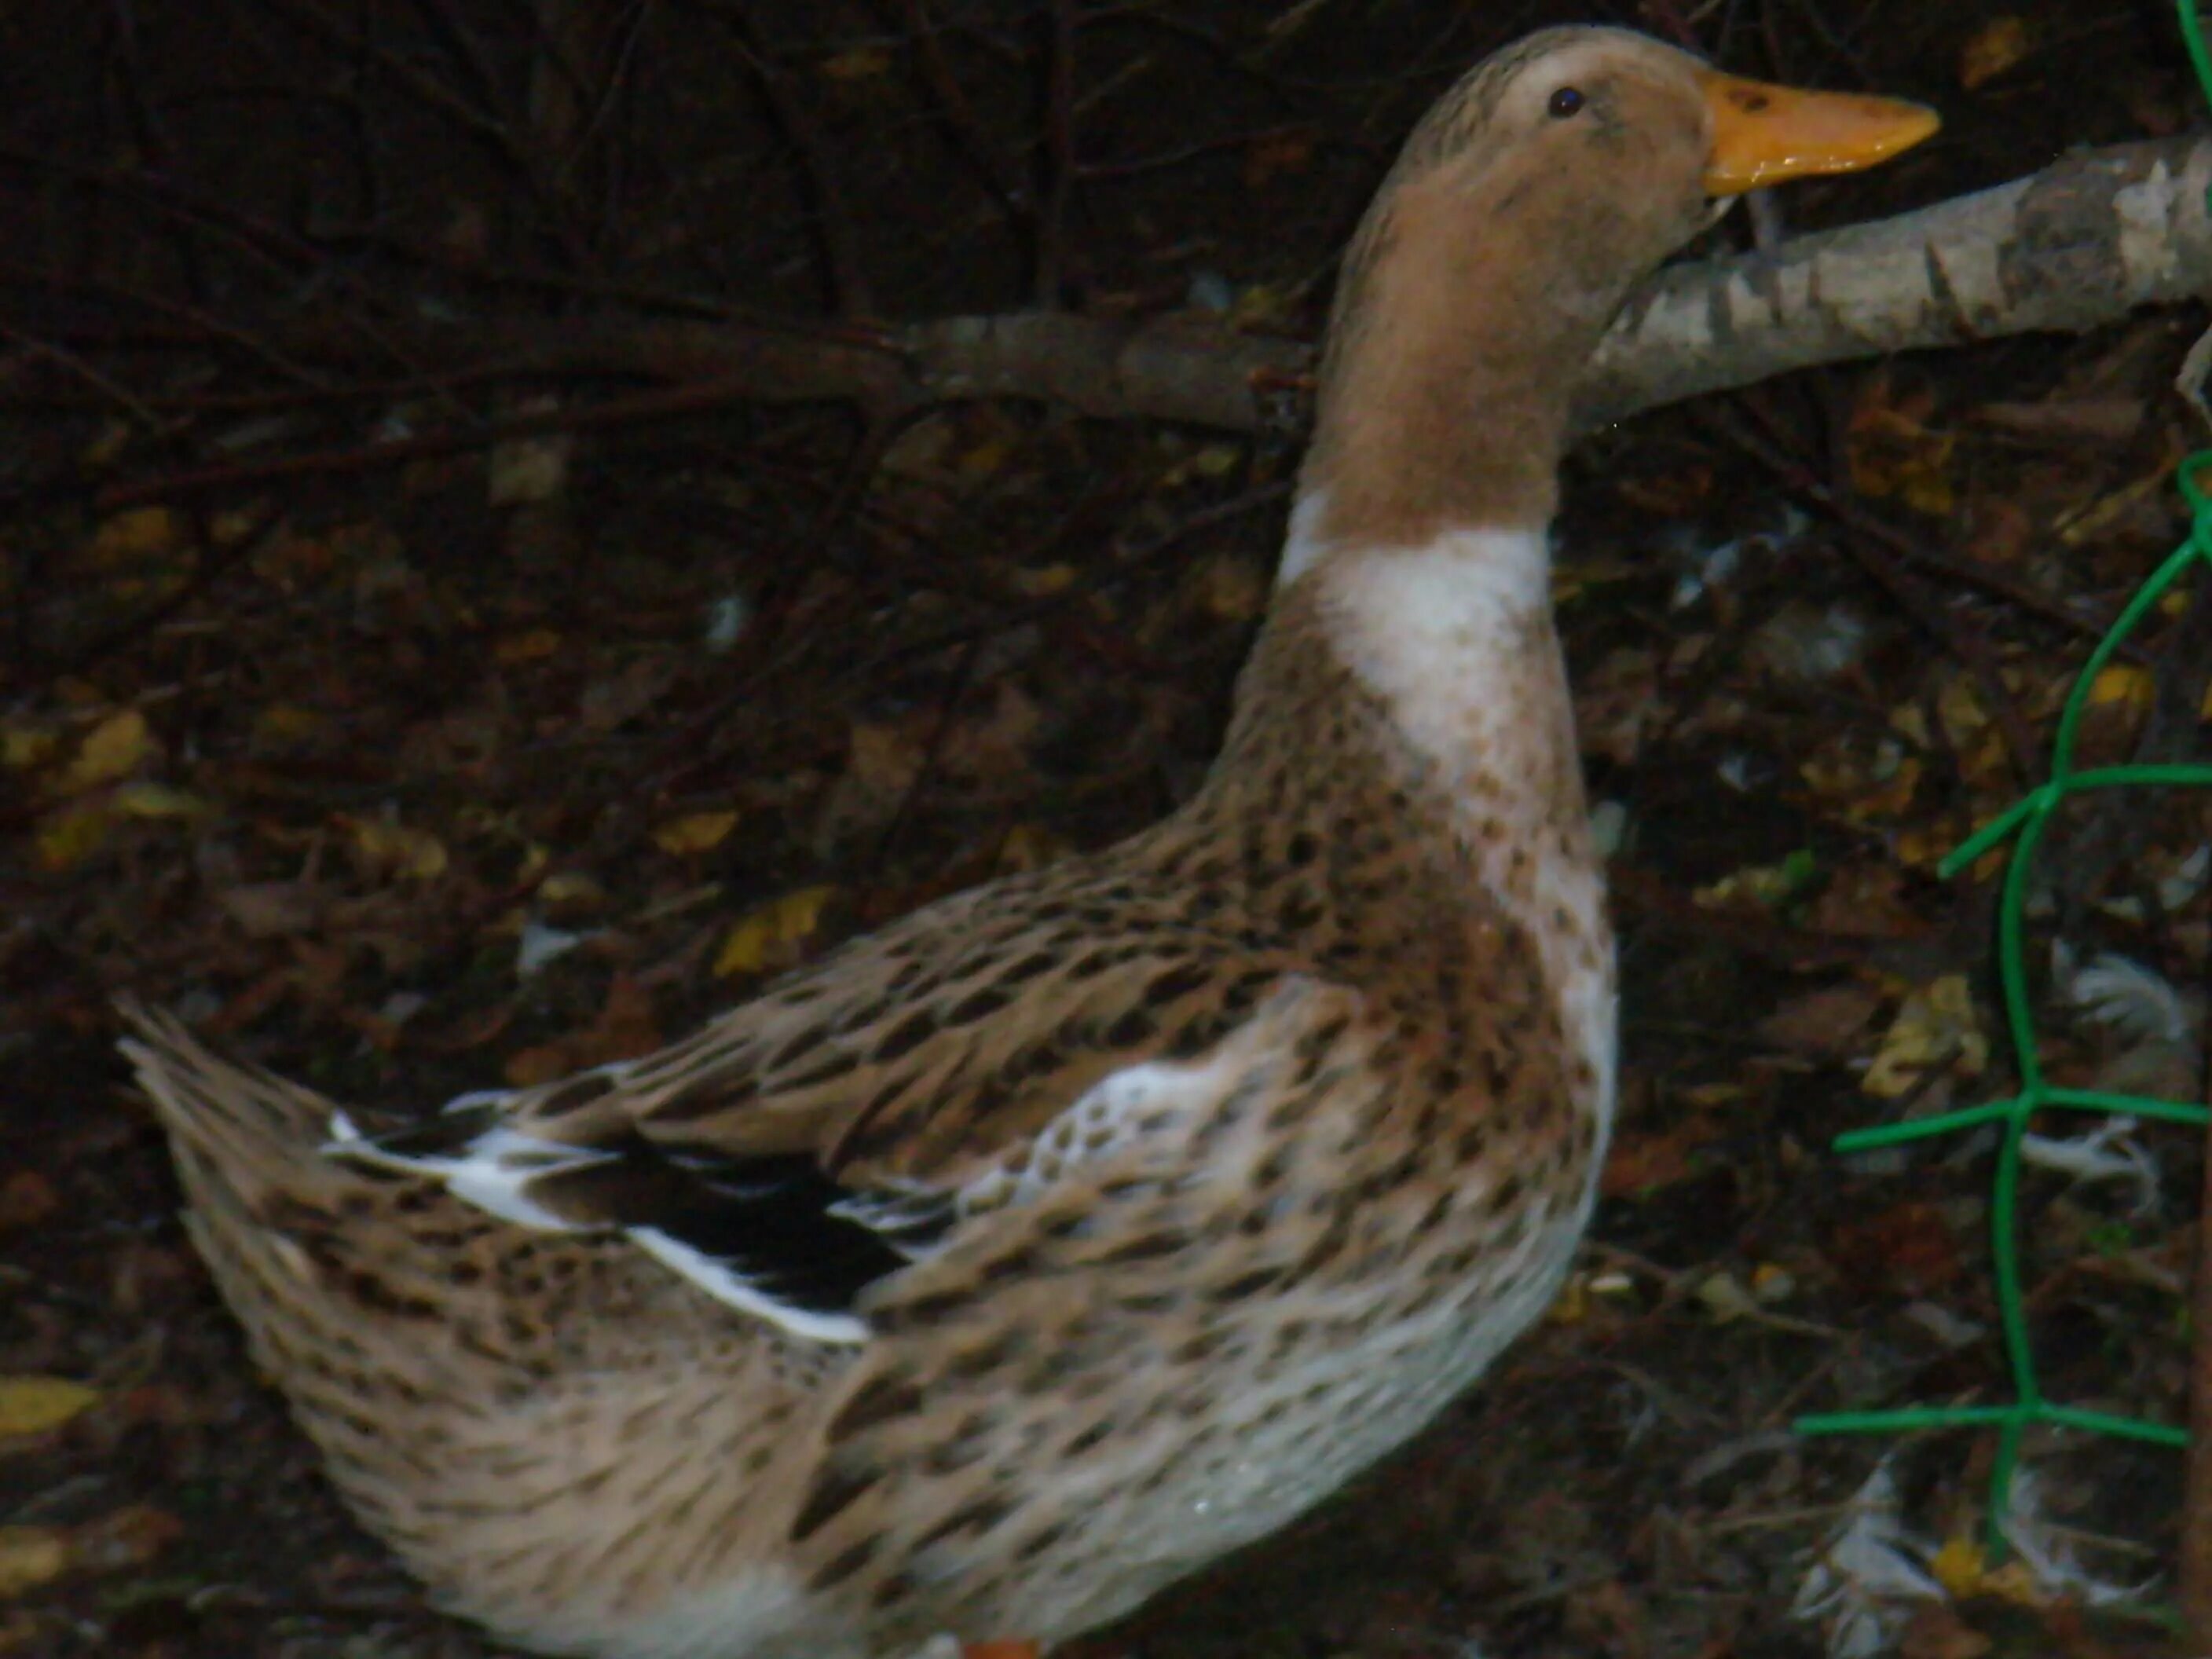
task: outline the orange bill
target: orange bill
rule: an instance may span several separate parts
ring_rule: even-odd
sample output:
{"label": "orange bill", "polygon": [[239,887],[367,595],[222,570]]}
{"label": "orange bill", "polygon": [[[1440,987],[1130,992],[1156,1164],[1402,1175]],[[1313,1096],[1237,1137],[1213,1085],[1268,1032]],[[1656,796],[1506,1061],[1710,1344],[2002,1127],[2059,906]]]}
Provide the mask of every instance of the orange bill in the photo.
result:
{"label": "orange bill", "polygon": [[1704,177],[1708,194],[1725,197],[1795,177],[1847,172],[1873,166],[1921,142],[1939,129],[1938,114],[1923,105],[1868,95],[1811,92],[1706,71],[1701,77],[1713,122],[1713,149]]}

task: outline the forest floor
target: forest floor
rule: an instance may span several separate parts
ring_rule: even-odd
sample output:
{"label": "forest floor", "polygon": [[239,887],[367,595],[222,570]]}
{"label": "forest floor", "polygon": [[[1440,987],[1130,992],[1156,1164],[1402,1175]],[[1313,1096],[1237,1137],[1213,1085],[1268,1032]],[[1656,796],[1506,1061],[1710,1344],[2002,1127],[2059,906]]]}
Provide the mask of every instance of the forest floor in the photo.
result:
{"label": "forest floor", "polygon": [[[839,940],[973,882],[1106,844],[1171,809],[1204,771],[1268,587],[1291,453],[1270,443],[982,403],[927,413],[854,481],[842,416],[788,410],[744,425],[532,437],[186,507],[41,501],[0,526],[15,653],[0,683],[0,1655],[467,1659],[495,1650],[436,1613],[333,1498],[192,1255],[161,1137],[112,1052],[116,994],[173,1005],[221,1043],[375,1112],[645,1052]],[[2031,1431],[2011,1523],[2036,1572],[1986,1552],[1987,1435],[1801,1437],[1802,1413],[2011,1400],[1990,1252],[1993,1131],[1845,1158],[1837,1133],[2006,1096],[2018,1073],[1991,977],[1997,858],[1946,882],[1936,860],[2043,775],[2060,706],[2102,626],[2186,532],[2173,467],[2202,433],[2168,383],[2202,319],[2155,315],[2094,334],[1822,371],[1626,423],[1585,444],[1571,465],[1558,587],[1593,794],[1608,832],[1624,970],[1623,1104],[1604,1200],[1566,1297],[1474,1394],[1318,1513],[1080,1644],[1084,1659],[1802,1659],[1899,1647],[1924,1658],[2164,1651],[2182,1460],[2164,1446]],[[2043,1062],[2057,1081],[2201,1102],[2203,979],[2212,954],[2212,795],[2119,792],[2062,812],[2031,890],[2029,957]],[[2182,1419],[2200,1156],[2194,1131],[2051,1121],[2020,1189],[2021,1285],[2048,1396],[2168,1425]],[[2072,33],[2057,9],[1991,80],[1970,69],[1905,90],[1969,106],[2088,88],[2040,151],[2172,123],[2179,82],[2124,25]],[[2081,761],[2189,755],[2205,707],[2212,605],[2185,584],[2090,691]],[[1279,136],[1213,202],[1208,273],[1270,269],[1267,171],[1309,164]],[[2007,176],[1995,128],[1970,120],[1914,183],[1921,201]],[[1254,279],[1249,307],[1310,331],[1317,293]],[[1961,7],[1939,60],[1954,66],[2010,13]],[[1140,307],[1189,274],[1164,250]],[[1868,60],[1927,63],[1928,36]]]}

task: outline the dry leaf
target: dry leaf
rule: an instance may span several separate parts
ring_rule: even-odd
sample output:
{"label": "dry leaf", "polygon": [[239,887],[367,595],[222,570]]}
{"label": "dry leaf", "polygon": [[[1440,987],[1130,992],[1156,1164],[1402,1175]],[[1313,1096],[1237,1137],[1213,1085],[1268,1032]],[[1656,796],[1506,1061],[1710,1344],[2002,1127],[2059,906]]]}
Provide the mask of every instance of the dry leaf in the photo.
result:
{"label": "dry leaf", "polygon": [[1953,973],[1915,988],[1905,998],[1861,1084],[1864,1091],[1879,1098],[1898,1099],[1918,1089],[1929,1069],[1939,1067],[1958,1076],[1976,1077],[1985,1068],[1989,1056],[1989,1040],[1982,1031],[1965,975]]}
{"label": "dry leaf", "polygon": [[183,520],[174,510],[162,507],[147,507],[124,511],[103,521],[95,532],[88,553],[91,562],[102,567],[168,550],[182,544]]}
{"label": "dry leaf", "polygon": [[1255,560],[1236,554],[1218,554],[1204,561],[1191,577],[1191,592],[1198,612],[1218,623],[1244,623],[1255,618],[1266,606],[1273,586],[1271,574]]}
{"label": "dry leaf", "polygon": [[825,77],[834,82],[848,84],[881,77],[890,71],[892,61],[890,52],[881,46],[862,46],[833,55],[823,61],[821,67]]}
{"label": "dry leaf", "polygon": [[1846,982],[1809,992],[1784,1004],[1759,1026],[1761,1039],[1790,1052],[1820,1058],[1833,1058],[1847,1053],[1872,1019],[1881,1001],[1880,993],[1867,985]]}
{"label": "dry leaf", "polygon": [[325,895],[313,884],[295,880],[236,884],[217,891],[217,903],[249,938],[261,939],[295,936],[311,932],[319,922],[326,903]]}
{"label": "dry leaf", "polygon": [[1934,433],[1923,423],[1924,398],[1892,403],[1887,378],[1877,375],[1869,382],[1850,417],[1845,446],[1853,489],[1868,498],[1893,500],[1915,511],[1936,517],[1949,514],[1956,499],[1949,471],[1957,441],[1955,434]]}
{"label": "dry leaf", "polygon": [[49,726],[9,722],[0,725],[0,765],[10,769],[24,769],[45,763],[58,748],[58,736]]}
{"label": "dry leaf", "polygon": [[504,667],[544,659],[557,654],[562,649],[563,639],[559,631],[548,628],[540,628],[501,640],[495,647],[495,660]]}
{"label": "dry leaf", "polygon": [[62,1426],[98,1401],[99,1391],[68,1379],[41,1376],[0,1376],[0,1436],[15,1437],[43,1434]]}
{"label": "dry leaf", "polygon": [[212,810],[210,803],[189,792],[147,780],[138,780],[122,785],[111,798],[113,809],[123,816],[143,819],[167,819],[200,816]]}
{"label": "dry leaf", "polygon": [[77,1571],[99,1573],[117,1571],[145,1565],[181,1535],[184,1526],[174,1515],[147,1504],[131,1504],[75,1528],[70,1537],[70,1565]]}
{"label": "dry leaf", "polygon": [[40,822],[34,838],[40,866],[51,873],[69,870],[89,857],[103,845],[114,817],[104,805],[52,814]]}
{"label": "dry leaf", "polygon": [[1971,36],[1960,53],[1959,78],[1962,88],[1971,92],[2017,66],[2029,53],[2033,39],[2027,21],[2018,15],[2007,15],[1992,20]]}
{"label": "dry leaf", "polygon": [[137,769],[156,753],[156,746],[143,714],[133,708],[111,714],[87,734],[66,769],[55,784],[52,793],[64,798],[114,781]]}
{"label": "dry leaf", "polygon": [[429,832],[379,819],[348,819],[356,848],[364,863],[375,871],[410,879],[431,880],[446,873],[450,860],[442,841]]}
{"label": "dry leaf", "polygon": [[1705,1112],[1697,1112],[1668,1130],[1624,1137],[1607,1157],[1601,1179],[1603,1194],[1610,1198],[1648,1194],[1680,1182],[1698,1172],[1694,1155],[1702,1148],[1724,1138],[1728,1131],[1719,1121]]}
{"label": "dry leaf", "polygon": [[926,753],[921,740],[908,721],[855,721],[849,730],[848,765],[825,798],[816,834],[817,850],[825,854],[849,840],[880,830],[892,822],[921,774]]}
{"label": "dry leaf", "polygon": [[68,1534],[61,1528],[44,1526],[13,1525],[0,1527],[0,1600],[20,1596],[63,1575],[71,1565]]}
{"label": "dry leaf", "polygon": [[746,916],[732,929],[717,955],[712,972],[718,977],[758,973],[793,964],[803,955],[803,947],[818,928],[824,907],[837,890],[825,885],[802,889],[786,895]]}
{"label": "dry leaf", "polygon": [[692,856],[712,849],[726,839],[738,821],[739,815],[734,809],[690,814],[657,827],[652,832],[653,842],[663,851],[675,856]]}

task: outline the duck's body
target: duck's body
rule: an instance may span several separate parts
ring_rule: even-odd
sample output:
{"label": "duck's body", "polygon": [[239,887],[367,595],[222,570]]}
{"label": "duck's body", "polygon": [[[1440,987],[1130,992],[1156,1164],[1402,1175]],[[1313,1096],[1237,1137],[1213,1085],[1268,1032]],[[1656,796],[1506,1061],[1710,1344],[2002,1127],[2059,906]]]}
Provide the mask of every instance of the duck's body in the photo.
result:
{"label": "duck's body", "polygon": [[[142,1018],[132,1054],[172,1133],[202,1252],[351,1502],[451,1608],[540,1650],[652,1659],[862,1659],[932,1639],[1052,1641],[1113,1618],[1191,1568],[1285,1522],[1419,1427],[1548,1303],[1588,1215],[1613,1108],[1613,968],[1549,601],[1547,531],[1573,374],[1632,283],[1704,222],[1715,173],[1711,77],[1682,54],[1612,31],[1555,31],[1492,60],[1425,121],[1364,228],[1347,268],[1283,582],[1244,677],[1225,752],[1198,795],[1163,824],[1099,855],[950,898],[836,952],[659,1055],[516,1096],[471,1097],[419,1133],[369,1143],[327,1102],[213,1058],[171,1022]],[[1578,199],[1522,163],[1587,112],[1586,138],[1625,175]],[[1528,249],[1502,264],[1482,236]]]}

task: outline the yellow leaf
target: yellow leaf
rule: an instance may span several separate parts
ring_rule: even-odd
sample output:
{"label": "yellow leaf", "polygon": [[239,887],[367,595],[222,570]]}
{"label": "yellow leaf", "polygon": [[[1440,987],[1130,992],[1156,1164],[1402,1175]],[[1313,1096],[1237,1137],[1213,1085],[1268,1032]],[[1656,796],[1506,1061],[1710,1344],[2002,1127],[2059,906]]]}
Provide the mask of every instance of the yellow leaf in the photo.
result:
{"label": "yellow leaf", "polygon": [[1958,76],[1962,88],[1972,91],[2016,66],[2027,56],[2032,40],[2027,21],[2018,16],[2004,16],[1992,20],[1971,36],[1961,51]]}
{"label": "yellow leaf", "polygon": [[1010,436],[994,434],[985,438],[962,453],[956,460],[954,469],[959,477],[970,483],[981,482],[993,477],[1001,470],[1014,453],[1015,444]]}
{"label": "yellow leaf", "polygon": [[2022,1606],[2042,1607],[2050,1605],[2051,1598],[2024,1561],[2014,1559],[1984,1573],[1980,1587],[1983,1592]]}
{"label": "yellow leaf", "polygon": [[141,780],[125,784],[116,791],[111,800],[114,808],[125,816],[140,818],[173,818],[198,816],[210,810],[209,802],[189,792],[153,781]]}
{"label": "yellow leaf", "polygon": [[890,53],[885,49],[876,46],[857,48],[832,56],[824,61],[822,66],[824,76],[833,82],[848,83],[879,77],[887,73],[891,66]]}
{"label": "yellow leaf", "polygon": [[1965,975],[1946,975],[1913,990],[1905,999],[1861,1085],[1864,1091],[1879,1098],[1899,1099],[1920,1086],[1927,1071],[1938,1066],[1963,1076],[1977,1076],[1985,1068],[1989,1055],[1988,1037],[1981,1031]]}
{"label": "yellow leaf", "polygon": [[1058,563],[1041,568],[1016,569],[1012,575],[1012,584],[1026,597],[1042,599],[1063,592],[1075,581],[1079,574],[1072,564]]}
{"label": "yellow leaf", "polygon": [[441,840],[428,832],[381,820],[355,819],[349,821],[357,848],[364,860],[380,869],[408,878],[428,880],[443,875],[450,860]]}
{"label": "yellow leaf", "polygon": [[124,511],[104,521],[97,529],[89,550],[92,560],[102,565],[167,550],[180,544],[182,520],[171,508],[149,507]]}
{"label": "yellow leaf", "polygon": [[68,1379],[46,1376],[0,1376],[0,1436],[40,1435],[64,1425],[100,1400],[97,1390]]}
{"label": "yellow leaf", "polygon": [[1576,1273],[1570,1276],[1543,1316],[1547,1323],[1562,1325],[1583,1323],[1589,1317],[1592,1300],[1591,1289],[1585,1274]]}
{"label": "yellow leaf", "polygon": [[2149,709],[2156,692],[2148,671],[2131,665],[2116,665],[2102,669],[2090,686],[2087,700],[2089,706],[2097,707],[2121,704],[2139,712]]}
{"label": "yellow leaf", "polygon": [[1970,1597],[1978,1592],[1987,1568],[1980,1547],[1965,1537],[1952,1537],[1942,1545],[1929,1563],[1931,1574],[1952,1597],[1962,1599]]}
{"label": "yellow leaf", "polygon": [[[602,886],[587,873],[564,870],[548,876],[539,887],[539,896],[547,904],[583,906],[604,903],[606,896]],[[530,858],[531,868],[543,864],[548,856],[544,848],[532,847]]]}
{"label": "yellow leaf", "polygon": [[1240,556],[1224,554],[1206,559],[1194,574],[1194,585],[1199,606],[1205,615],[1219,623],[1242,623],[1257,617],[1267,604],[1271,590],[1271,574],[1255,561]]}
{"label": "yellow leaf", "polygon": [[1868,497],[1894,499],[1919,513],[1938,517],[1950,513],[1955,498],[1948,469],[1956,447],[1956,434],[1934,433],[1905,410],[1869,401],[1853,412],[1848,426],[1845,448],[1852,483],[1858,493]]}
{"label": "yellow leaf", "polygon": [[143,714],[135,708],[124,708],[105,718],[88,733],[56,787],[55,793],[74,795],[115,781],[138,769],[153,753],[155,746]]}
{"label": "yellow leaf", "polygon": [[1227,318],[1232,330],[1275,331],[1294,321],[1297,305],[1305,298],[1303,289],[1294,292],[1267,284],[1254,284],[1239,289],[1231,303]]}
{"label": "yellow leaf", "polygon": [[556,654],[562,647],[562,636],[556,629],[542,628],[500,641],[495,649],[495,659],[501,665],[510,666],[545,659]]}
{"label": "yellow leaf", "polygon": [[1701,1108],[1713,1108],[1736,1103],[1745,1099],[1749,1092],[1745,1083],[1734,1080],[1716,1080],[1686,1085],[1679,1091],[1680,1097],[1692,1105]]}
{"label": "yellow leaf", "polygon": [[823,884],[791,891],[741,920],[725,939],[713,968],[715,977],[760,973],[771,967],[787,965],[796,958],[798,950],[817,929],[823,910],[836,890]]}
{"label": "yellow leaf", "polygon": [[0,1600],[18,1597],[63,1575],[71,1565],[71,1552],[67,1533],[56,1528],[30,1525],[0,1526]]}
{"label": "yellow leaf", "polygon": [[733,810],[692,813],[657,827],[652,832],[652,838],[661,850],[675,856],[688,856],[708,851],[724,841],[738,821],[738,813]]}
{"label": "yellow leaf", "polygon": [[42,820],[35,835],[37,851],[41,866],[52,873],[71,869],[95,852],[104,842],[114,817],[105,805],[63,811]]}
{"label": "yellow leaf", "polygon": [[21,769],[41,764],[51,757],[58,745],[57,737],[50,728],[11,724],[0,727],[0,764],[10,769]]}

